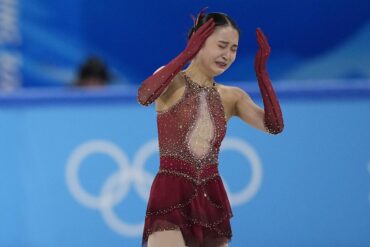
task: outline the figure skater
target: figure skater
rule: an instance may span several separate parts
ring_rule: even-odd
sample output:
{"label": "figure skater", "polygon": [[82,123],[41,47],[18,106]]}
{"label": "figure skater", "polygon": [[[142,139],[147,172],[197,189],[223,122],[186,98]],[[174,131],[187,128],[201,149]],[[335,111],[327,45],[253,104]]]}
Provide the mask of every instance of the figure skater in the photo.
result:
{"label": "figure skater", "polygon": [[[218,156],[221,143],[225,135],[228,120],[233,116],[239,117],[246,123],[262,131],[273,134],[281,133],[284,127],[281,109],[267,72],[266,63],[270,53],[270,47],[266,38],[261,29],[257,28],[256,33],[259,47],[255,59],[255,72],[263,101],[264,109],[255,104],[247,93],[238,87],[224,86],[213,79],[227,70],[234,61],[237,53],[239,37],[239,30],[234,21],[224,13],[207,13],[203,10],[199,13],[189,34],[186,48],[176,57],[166,65],[157,70],[153,75],[143,81],[138,91],[138,101],[143,105],[148,105],[155,101],[156,105],[160,160],[160,167],[152,185],[146,213],[142,246],[157,247],[226,247],[232,236],[230,221],[232,210],[218,170]],[[182,70],[189,61],[190,65],[186,69]]]}

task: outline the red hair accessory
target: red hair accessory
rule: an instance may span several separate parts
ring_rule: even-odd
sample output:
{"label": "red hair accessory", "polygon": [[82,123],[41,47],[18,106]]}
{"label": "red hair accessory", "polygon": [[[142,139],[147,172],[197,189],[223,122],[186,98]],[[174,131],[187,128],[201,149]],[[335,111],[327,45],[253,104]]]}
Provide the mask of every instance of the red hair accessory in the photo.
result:
{"label": "red hair accessory", "polygon": [[199,22],[205,15],[206,11],[208,7],[205,7],[198,13],[197,17],[193,17],[195,16],[191,15],[192,20],[193,18],[194,24],[193,28],[195,29]]}

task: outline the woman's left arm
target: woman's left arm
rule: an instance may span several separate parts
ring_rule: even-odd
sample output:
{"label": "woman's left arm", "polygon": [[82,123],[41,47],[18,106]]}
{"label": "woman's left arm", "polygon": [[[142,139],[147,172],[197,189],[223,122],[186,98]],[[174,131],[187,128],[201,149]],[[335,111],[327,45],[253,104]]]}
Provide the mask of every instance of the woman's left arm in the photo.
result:
{"label": "woman's left arm", "polygon": [[256,32],[259,49],[257,52],[255,60],[255,70],[259,88],[263,99],[264,106],[264,110],[254,103],[247,93],[241,90],[238,90],[236,99],[235,110],[236,115],[238,116],[246,122],[259,129],[272,134],[277,134],[282,132],[284,128],[283,118],[279,102],[271,83],[266,67],[267,60],[270,54],[270,47],[266,38],[261,29],[257,28]]}
{"label": "woman's left arm", "polygon": [[260,28],[257,28],[256,33],[257,39],[259,46],[256,56],[255,61],[255,69],[256,75],[258,82],[259,87],[264,104],[264,123],[269,133],[273,134],[277,134],[283,131],[284,125],[283,118],[279,102],[272,85],[266,68],[266,64],[271,50],[269,45],[267,39]]}

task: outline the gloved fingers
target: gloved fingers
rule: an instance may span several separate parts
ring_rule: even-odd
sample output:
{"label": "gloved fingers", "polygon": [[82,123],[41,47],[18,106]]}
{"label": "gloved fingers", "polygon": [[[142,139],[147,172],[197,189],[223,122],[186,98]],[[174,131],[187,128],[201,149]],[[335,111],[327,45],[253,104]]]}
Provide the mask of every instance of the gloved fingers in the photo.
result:
{"label": "gloved fingers", "polygon": [[256,31],[257,40],[260,47],[263,51],[263,55],[268,56],[270,53],[271,49],[266,36],[264,35],[263,31],[259,28],[257,28]]}
{"label": "gloved fingers", "polygon": [[262,67],[261,64],[262,50],[260,49],[259,48],[256,54],[255,59],[254,65],[256,73],[257,72],[261,71]]}
{"label": "gloved fingers", "polygon": [[[213,33],[215,28],[215,24],[213,20],[209,20],[206,24],[204,24],[201,28],[196,31],[190,39],[188,45],[188,49],[196,49],[196,50],[202,46],[207,38]],[[206,25],[208,26],[203,26]]]}
{"label": "gloved fingers", "polygon": [[199,29],[194,32],[200,34],[202,33],[210,27],[214,27],[215,25],[215,23],[213,19],[211,17],[207,22],[202,25]]}
{"label": "gloved fingers", "polygon": [[214,25],[212,26],[211,26],[203,33],[201,37],[202,37],[202,40],[206,40],[214,31],[215,27]]}

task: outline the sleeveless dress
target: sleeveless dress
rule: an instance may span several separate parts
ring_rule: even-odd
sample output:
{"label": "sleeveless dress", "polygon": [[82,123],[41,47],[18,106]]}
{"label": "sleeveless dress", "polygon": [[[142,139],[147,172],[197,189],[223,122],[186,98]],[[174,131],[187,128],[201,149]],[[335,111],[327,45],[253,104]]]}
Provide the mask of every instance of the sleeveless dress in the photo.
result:
{"label": "sleeveless dress", "polygon": [[157,231],[180,229],[187,246],[201,246],[205,241],[216,239],[230,240],[232,235],[230,220],[232,213],[230,204],[218,170],[218,156],[221,143],[226,133],[226,123],[225,114],[220,96],[215,86],[211,87],[203,87],[194,82],[181,71],[174,79],[183,80],[185,84],[185,90],[180,100],[166,111],[158,112],[157,121],[160,156],[160,167],[151,187],[145,220],[142,246],[146,246],[150,234]]}

